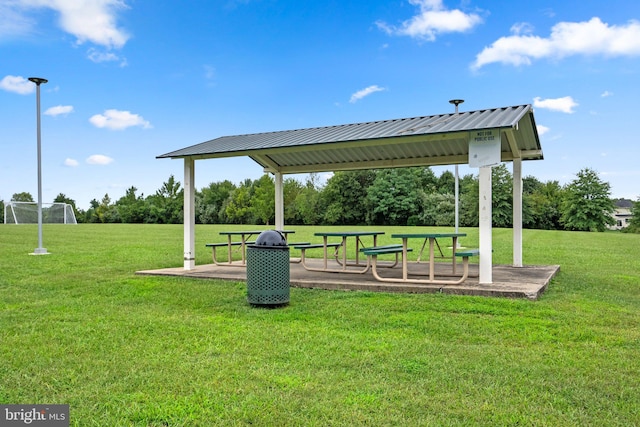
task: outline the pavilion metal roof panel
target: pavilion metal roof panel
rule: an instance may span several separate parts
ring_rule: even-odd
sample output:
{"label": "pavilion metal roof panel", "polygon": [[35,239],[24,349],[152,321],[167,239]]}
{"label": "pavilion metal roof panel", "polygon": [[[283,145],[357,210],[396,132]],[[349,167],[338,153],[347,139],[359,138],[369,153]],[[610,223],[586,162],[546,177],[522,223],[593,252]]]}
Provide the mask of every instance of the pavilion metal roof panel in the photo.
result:
{"label": "pavilion metal roof panel", "polygon": [[502,145],[503,156],[507,161],[516,156],[525,159],[542,159],[542,152],[530,104],[509,107],[409,118],[292,130],[220,137],[215,139],[158,156],[158,158],[215,158],[247,155],[267,169],[290,173],[332,170],[419,165],[467,163],[469,132],[487,129],[499,129],[503,130]]}

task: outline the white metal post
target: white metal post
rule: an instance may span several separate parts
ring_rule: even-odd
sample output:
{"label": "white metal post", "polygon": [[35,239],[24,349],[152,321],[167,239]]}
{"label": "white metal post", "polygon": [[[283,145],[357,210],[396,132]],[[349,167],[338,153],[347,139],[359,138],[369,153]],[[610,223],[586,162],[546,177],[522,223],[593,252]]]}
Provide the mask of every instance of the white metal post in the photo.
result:
{"label": "white metal post", "polygon": [[523,267],[522,243],[523,223],[523,193],[522,170],[522,158],[517,158],[513,160],[513,267]]}
{"label": "white metal post", "polygon": [[284,230],[284,213],[283,180],[283,174],[280,172],[275,172],[274,177],[275,175],[275,230]]}
{"label": "white metal post", "polygon": [[[455,233],[457,234],[459,231],[459,176],[458,165],[455,165],[455,187],[454,191],[455,201],[454,207],[455,205]],[[455,246],[459,247],[459,241]]]}
{"label": "white metal post", "polygon": [[194,182],[195,172],[194,174],[195,163],[194,159],[190,157],[185,157],[184,160],[184,270],[191,270],[195,268],[195,187]]}
{"label": "white metal post", "polygon": [[480,252],[479,267],[479,284],[492,284],[492,187],[492,168],[489,166],[479,167],[479,248]]}

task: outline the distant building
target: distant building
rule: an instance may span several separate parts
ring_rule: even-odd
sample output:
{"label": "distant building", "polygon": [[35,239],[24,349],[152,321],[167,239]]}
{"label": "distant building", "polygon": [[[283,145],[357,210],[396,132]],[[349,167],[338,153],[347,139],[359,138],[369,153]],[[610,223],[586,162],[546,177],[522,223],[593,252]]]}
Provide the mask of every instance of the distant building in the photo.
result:
{"label": "distant building", "polygon": [[616,224],[614,226],[610,226],[609,229],[615,230],[619,230],[627,227],[630,223],[632,216],[632,210],[634,202],[628,199],[619,199],[615,201],[615,210],[613,214],[614,219],[616,220]]}

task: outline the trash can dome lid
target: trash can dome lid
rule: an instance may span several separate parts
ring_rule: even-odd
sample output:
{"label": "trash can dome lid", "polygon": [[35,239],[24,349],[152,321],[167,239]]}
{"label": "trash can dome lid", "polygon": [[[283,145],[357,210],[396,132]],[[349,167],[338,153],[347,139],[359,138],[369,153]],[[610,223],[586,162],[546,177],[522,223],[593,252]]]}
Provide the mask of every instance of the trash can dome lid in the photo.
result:
{"label": "trash can dome lid", "polygon": [[276,230],[266,230],[259,234],[255,242],[255,246],[287,246],[286,239],[282,233]]}

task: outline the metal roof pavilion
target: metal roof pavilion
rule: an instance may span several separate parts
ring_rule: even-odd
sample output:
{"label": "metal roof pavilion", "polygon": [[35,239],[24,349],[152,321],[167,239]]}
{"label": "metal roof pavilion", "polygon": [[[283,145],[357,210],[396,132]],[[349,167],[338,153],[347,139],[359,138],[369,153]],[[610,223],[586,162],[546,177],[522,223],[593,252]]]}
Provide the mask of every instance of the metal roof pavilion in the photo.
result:
{"label": "metal roof pavilion", "polygon": [[[284,229],[282,175],[289,174],[347,170],[420,166],[470,164],[470,141],[482,131],[490,131],[500,138],[500,162],[513,162],[514,192],[514,266],[522,266],[522,161],[544,159],[531,104],[428,116],[312,128],[221,137],[161,155],[156,158],[184,159],[185,214],[184,269],[192,269],[195,265],[195,212],[195,161],[203,159],[249,156],[268,172],[275,174],[276,194],[276,229]],[[491,283],[492,254],[491,241],[491,167],[479,167],[480,196],[480,283]]]}
{"label": "metal roof pavilion", "polygon": [[530,105],[517,106],[411,118],[272,132],[230,136],[225,136],[158,156],[157,158],[180,158],[191,157],[195,159],[248,156],[268,171],[287,174],[375,168],[463,164],[468,163],[470,133],[478,130],[501,129],[502,161],[511,161],[515,158],[526,160],[538,160],[543,158],[532,109]]}

